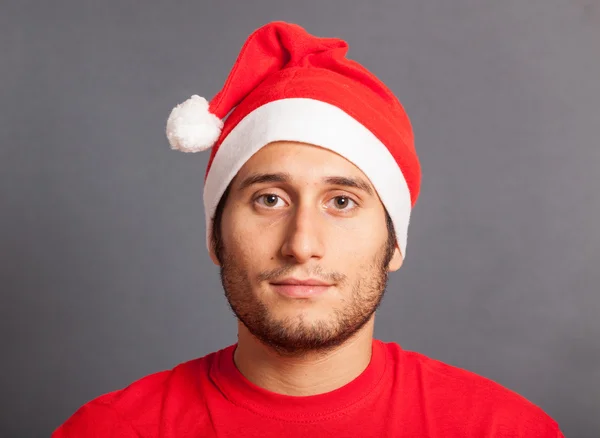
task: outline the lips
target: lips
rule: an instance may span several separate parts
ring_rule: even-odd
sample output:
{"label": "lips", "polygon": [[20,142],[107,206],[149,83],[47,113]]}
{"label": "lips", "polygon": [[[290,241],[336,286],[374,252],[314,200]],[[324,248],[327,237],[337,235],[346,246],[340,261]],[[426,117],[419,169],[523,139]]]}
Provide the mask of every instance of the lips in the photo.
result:
{"label": "lips", "polygon": [[271,285],[276,292],[284,296],[294,298],[308,298],[318,296],[323,294],[333,285],[317,279],[300,279],[290,278],[271,283]]}

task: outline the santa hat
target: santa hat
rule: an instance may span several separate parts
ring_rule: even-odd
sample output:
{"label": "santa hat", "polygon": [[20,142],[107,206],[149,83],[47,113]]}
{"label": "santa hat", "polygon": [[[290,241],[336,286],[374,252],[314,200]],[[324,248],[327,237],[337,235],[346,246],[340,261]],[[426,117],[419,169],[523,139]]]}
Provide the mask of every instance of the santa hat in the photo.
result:
{"label": "santa hat", "polygon": [[300,26],[283,22],[273,22],[258,29],[248,37],[223,87],[210,102],[196,95],[174,108],[168,119],[166,132],[171,148],[185,152],[197,152],[212,148],[205,176],[204,198],[207,244],[210,250],[212,224],[217,204],[229,184],[246,161],[261,148],[274,141],[295,141],[311,144],[334,151],[354,164],[369,178],[393,222],[399,248],[405,259],[409,219],[420,190],[421,170],[415,149],[411,124],[400,102],[380,80],[358,63],[346,58],[348,46],[345,41],[334,38],[320,38],[309,34]]}

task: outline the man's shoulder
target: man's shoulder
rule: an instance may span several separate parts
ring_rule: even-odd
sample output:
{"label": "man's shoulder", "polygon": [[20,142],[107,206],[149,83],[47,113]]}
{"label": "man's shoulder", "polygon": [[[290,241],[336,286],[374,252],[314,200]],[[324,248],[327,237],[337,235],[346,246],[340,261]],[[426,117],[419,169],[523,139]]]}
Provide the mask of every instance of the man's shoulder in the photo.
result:
{"label": "man's shoulder", "polygon": [[162,399],[165,392],[174,390],[183,391],[190,389],[194,385],[189,385],[190,379],[200,377],[208,371],[212,358],[217,353],[211,353],[203,357],[183,362],[171,369],[155,372],[135,380],[124,388],[101,395],[90,402],[96,405],[108,406],[120,412],[126,412],[130,410],[151,410],[156,408],[158,399]]}
{"label": "man's shoulder", "polygon": [[400,382],[416,394],[422,396],[430,409],[451,413],[455,413],[465,421],[475,423],[485,418],[495,421],[502,427],[511,428],[517,427],[526,430],[550,432],[559,430],[558,424],[540,407],[523,396],[492,379],[430,357],[418,352],[403,350],[397,344],[389,343],[388,348],[397,365],[397,372],[401,375]]}
{"label": "man's shoulder", "polygon": [[173,368],[152,373],[138,379],[124,387],[101,395],[87,402],[77,409],[55,432],[52,436],[58,438],[76,436],[137,436],[157,427],[156,421],[160,416],[160,410],[164,408],[164,403],[170,399],[184,400],[188,397],[196,397],[201,396],[200,385],[193,385],[200,377],[208,375],[210,367],[218,352],[214,352],[202,357],[183,362]]}

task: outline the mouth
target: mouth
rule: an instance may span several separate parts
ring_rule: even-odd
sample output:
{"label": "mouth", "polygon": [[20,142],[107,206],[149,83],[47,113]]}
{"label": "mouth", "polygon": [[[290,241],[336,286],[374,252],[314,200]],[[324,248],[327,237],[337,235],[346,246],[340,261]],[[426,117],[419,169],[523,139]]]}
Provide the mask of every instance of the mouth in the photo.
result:
{"label": "mouth", "polygon": [[301,279],[289,278],[270,283],[273,288],[277,293],[286,297],[297,298],[309,298],[322,295],[334,285],[317,279]]}

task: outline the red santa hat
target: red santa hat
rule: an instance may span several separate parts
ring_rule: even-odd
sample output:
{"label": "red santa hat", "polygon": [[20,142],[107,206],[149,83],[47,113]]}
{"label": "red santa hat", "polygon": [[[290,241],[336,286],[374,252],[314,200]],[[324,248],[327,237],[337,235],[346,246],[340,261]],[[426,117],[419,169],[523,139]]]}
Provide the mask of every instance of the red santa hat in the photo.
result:
{"label": "red santa hat", "polygon": [[321,38],[309,34],[300,26],[283,22],[273,22],[258,29],[248,37],[223,87],[210,102],[196,95],[174,108],[168,118],[166,132],[171,148],[185,152],[197,152],[212,148],[205,176],[204,197],[207,245],[211,245],[211,228],[216,207],[226,188],[246,161],[261,148],[274,141],[297,141],[322,147],[341,155],[358,167],[370,180],[393,221],[399,249],[405,259],[409,218],[420,191],[421,169],[415,149],[411,124],[400,102],[384,84],[360,64],[345,57],[349,46],[345,41],[335,38]]}

